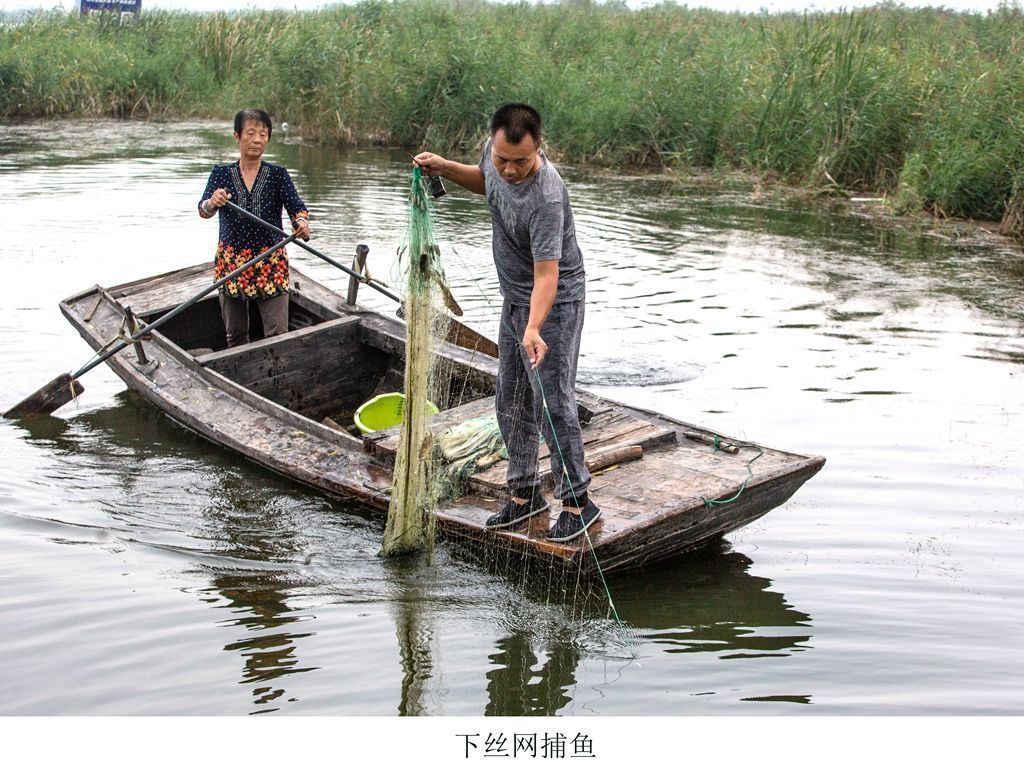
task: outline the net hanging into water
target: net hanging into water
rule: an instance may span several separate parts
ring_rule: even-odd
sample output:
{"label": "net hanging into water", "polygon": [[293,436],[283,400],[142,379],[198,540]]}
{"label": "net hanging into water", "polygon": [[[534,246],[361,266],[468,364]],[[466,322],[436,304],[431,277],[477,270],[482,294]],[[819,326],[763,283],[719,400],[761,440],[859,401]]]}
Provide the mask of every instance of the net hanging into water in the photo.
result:
{"label": "net hanging into water", "polygon": [[431,487],[433,443],[427,424],[428,402],[439,386],[432,379],[432,345],[440,327],[446,326],[439,304],[444,277],[438,246],[434,240],[429,197],[421,170],[417,167],[412,171],[407,241],[400,255],[404,253],[408,261],[404,313],[407,329],[404,383],[405,406],[394,470],[391,498],[381,554],[386,556],[426,549],[429,556],[434,544],[434,509],[437,500],[436,493]]}
{"label": "net hanging into water", "polygon": [[[442,300],[455,312],[459,311],[449,292],[434,235],[427,181],[419,168],[412,169],[407,240],[398,258],[406,257],[404,316],[406,323],[406,361],[404,377],[404,411],[394,469],[391,496],[381,555],[390,556],[424,550],[432,556],[435,534],[435,510],[439,501],[446,501],[466,492],[469,475],[508,457],[494,414],[468,419],[432,437],[428,424],[428,404],[432,402],[442,409],[462,403],[462,396],[469,391],[466,382],[453,382],[452,369],[439,370],[436,347],[452,323],[443,309]],[[521,560],[506,549],[486,547],[484,554],[488,565],[515,574],[520,586],[544,593],[544,604],[556,596],[568,600],[570,617],[592,611],[595,597],[611,614],[614,609],[606,586],[581,582],[579,574],[564,573],[551,562]],[[616,615],[616,631],[627,646],[631,643]]]}

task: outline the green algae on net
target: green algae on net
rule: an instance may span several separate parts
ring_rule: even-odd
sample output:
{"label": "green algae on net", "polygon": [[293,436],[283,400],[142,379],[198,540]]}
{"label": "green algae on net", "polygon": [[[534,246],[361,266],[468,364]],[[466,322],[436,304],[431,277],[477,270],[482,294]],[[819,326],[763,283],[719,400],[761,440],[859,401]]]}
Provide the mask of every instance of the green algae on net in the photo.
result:
{"label": "green algae on net", "polygon": [[406,355],[404,382],[405,410],[400,431],[400,440],[395,462],[390,502],[381,555],[390,556],[426,549],[428,556],[432,553],[435,535],[434,507],[437,501],[437,492],[431,481],[434,448],[432,437],[426,423],[432,390],[440,387],[433,376],[431,344],[444,320],[433,295],[447,289],[438,246],[434,240],[430,203],[425,180],[419,167],[413,167],[411,179],[408,233],[404,249],[408,262],[404,311],[407,328]]}

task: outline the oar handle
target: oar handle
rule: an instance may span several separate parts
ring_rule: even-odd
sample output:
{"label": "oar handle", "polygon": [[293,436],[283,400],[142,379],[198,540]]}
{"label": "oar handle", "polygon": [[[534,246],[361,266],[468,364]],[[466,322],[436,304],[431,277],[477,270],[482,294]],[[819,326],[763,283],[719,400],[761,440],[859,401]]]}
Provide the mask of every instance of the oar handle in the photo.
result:
{"label": "oar handle", "polygon": [[[453,318],[448,318],[450,325],[449,339],[454,344],[481,352],[494,357],[498,356],[498,344]],[[314,255],[348,274],[352,278],[369,286],[400,304],[404,308],[403,300],[396,294],[365,276],[338,262],[300,240],[295,240],[296,244]],[[228,200],[225,205],[277,233],[285,235],[283,230],[251,213]],[[449,290],[445,298],[451,302],[450,308],[454,311],[459,308]],[[401,307],[398,316],[404,319]],[[457,314],[462,314],[460,308]],[[455,337],[450,337],[454,331]]]}
{"label": "oar handle", "polygon": [[[288,244],[297,240],[294,234],[283,234],[287,237],[272,247],[248,261],[238,268],[211,284],[187,301],[179,305],[153,322],[149,324],[133,335],[133,339],[139,339],[162,325],[213,291],[236,278],[256,264]],[[128,345],[129,341],[122,341],[97,356],[73,374],[70,379],[77,379],[96,366],[102,363]]]}
{"label": "oar handle", "polygon": [[[296,239],[295,244],[319,258],[341,270],[363,283],[401,304],[402,300],[398,295],[365,276],[326,255],[300,240]],[[287,235],[283,230],[275,225],[240,207],[232,201],[228,201],[223,205],[237,211],[268,229],[281,235]]]}

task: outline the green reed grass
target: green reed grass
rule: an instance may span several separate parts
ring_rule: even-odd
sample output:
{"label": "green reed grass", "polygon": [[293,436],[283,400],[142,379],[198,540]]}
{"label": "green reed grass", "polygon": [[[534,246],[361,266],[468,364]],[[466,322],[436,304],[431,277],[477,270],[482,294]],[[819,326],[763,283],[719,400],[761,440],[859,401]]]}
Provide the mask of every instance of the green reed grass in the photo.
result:
{"label": "green reed grass", "polygon": [[494,5],[472,0],[368,0],[318,11],[197,14],[148,12],[125,25],[110,17],[52,13],[0,28],[0,116],[228,117],[241,105],[262,105],[313,141],[343,144],[383,144],[456,151],[470,158],[495,106],[516,99],[536,104],[546,118],[550,144],[562,160],[616,166],[741,168],[823,188],[886,191],[906,208],[923,208],[952,216],[999,218],[1010,195],[1024,183],[1024,14],[1016,3],[986,15],[885,6],[851,12],[742,15],[664,5],[637,11],[582,1],[551,5]]}

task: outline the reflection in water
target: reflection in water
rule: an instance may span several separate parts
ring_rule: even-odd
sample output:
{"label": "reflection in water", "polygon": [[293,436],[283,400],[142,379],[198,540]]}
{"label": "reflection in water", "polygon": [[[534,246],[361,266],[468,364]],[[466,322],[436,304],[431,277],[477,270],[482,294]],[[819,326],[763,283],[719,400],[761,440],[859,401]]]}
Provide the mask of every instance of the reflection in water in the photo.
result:
{"label": "reflection in water", "polygon": [[396,587],[393,613],[402,673],[400,691],[401,695],[397,711],[398,716],[420,716],[431,715],[428,688],[435,675],[433,646],[435,639],[431,626],[433,613],[421,596],[408,570],[422,564],[418,556],[410,559],[385,562],[385,568]]}
{"label": "reflection in water", "polygon": [[[573,675],[586,649],[605,649],[619,644],[619,630],[599,614],[603,598],[585,585],[554,576],[552,571],[533,562],[514,559],[518,566],[479,557],[476,551],[443,544],[438,550],[445,555],[457,554],[452,564],[462,570],[467,567],[502,573],[480,597],[479,609],[492,615],[503,627],[496,642],[498,651],[487,655],[485,715],[553,715],[572,701],[568,693],[575,682]],[[433,624],[445,620],[448,611],[437,612],[430,604],[431,589],[418,573],[423,563],[414,558],[386,562],[389,580],[395,587],[392,612],[395,623],[403,674],[398,715],[436,715],[444,706],[430,689],[440,676],[437,659],[443,656]],[[453,599],[459,589],[449,586],[452,592],[433,596],[444,601]],[[539,655],[532,648],[536,644],[552,649]]]}
{"label": "reflection in water", "polygon": [[309,672],[317,668],[300,666],[296,641],[314,634],[283,631],[287,626],[301,620],[287,604],[285,592],[295,584],[282,583],[280,577],[254,573],[220,574],[213,577],[213,587],[228,600],[228,605],[217,605],[241,616],[219,625],[239,626],[247,633],[242,639],[224,646],[225,651],[240,654],[244,661],[243,677],[239,683],[252,686],[253,703],[261,708],[252,713],[272,712],[278,708],[269,708],[269,704],[285,696],[282,677]]}
{"label": "reflection in water", "polygon": [[218,455],[224,452],[221,448],[213,447],[197,436],[187,432],[171,421],[134,391],[123,390],[115,396],[112,405],[90,409],[67,418],[55,417],[27,417],[10,421],[11,425],[23,430],[35,446],[51,448],[63,454],[81,454],[90,458],[112,455],[117,457],[111,460],[121,475],[139,471],[150,459],[200,455]]}
{"label": "reflection in water", "polygon": [[[115,406],[87,411],[69,421],[57,418],[27,418],[13,423],[24,430],[35,446],[50,447],[64,455],[78,458],[77,470],[107,478],[102,487],[108,497],[113,490],[119,495],[110,510],[110,516],[131,518],[130,533],[137,543],[212,562],[186,571],[209,579],[211,586],[197,589],[203,600],[233,616],[217,625],[241,629],[245,634],[224,646],[224,650],[243,657],[242,685],[251,686],[255,713],[277,710],[268,706],[286,696],[281,678],[317,669],[299,664],[297,642],[314,633],[288,631],[305,617],[288,604],[288,595],[305,585],[308,579],[294,566],[305,558],[289,499],[290,485],[177,427],[131,391],[124,391]],[[156,473],[162,484],[154,494],[149,480]]]}
{"label": "reflection in water", "polygon": [[[248,570],[215,570],[211,573],[213,588],[227,600],[227,604],[218,604],[218,608],[226,608],[236,617],[219,625],[238,627],[246,632],[242,638],[224,646],[226,651],[240,654],[244,661],[244,673],[240,684],[253,686],[253,703],[261,709],[254,713],[272,712],[271,703],[285,697],[282,677],[313,671],[315,667],[300,666],[298,657],[297,641],[314,633],[286,631],[304,617],[288,605],[286,595],[303,585],[304,579],[290,570],[264,566]],[[287,516],[277,510],[272,488],[261,487],[249,474],[225,473],[215,502],[205,508],[204,518],[217,536],[219,556],[228,558],[249,559],[255,563],[284,562],[294,560],[299,551]]]}
{"label": "reflection in water", "polygon": [[433,676],[434,669],[431,653],[432,634],[428,631],[421,631],[418,625],[423,622],[423,617],[403,606],[396,617],[396,627],[403,674],[401,684],[401,698],[398,710],[399,716],[413,716],[430,715],[426,701],[426,691],[428,683]]}
{"label": "reflection in water", "polygon": [[[487,715],[554,715],[573,703],[581,660],[596,659],[615,660],[622,669],[629,668],[631,654],[649,655],[654,648],[666,653],[712,653],[722,660],[789,656],[809,649],[811,617],[787,604],[783,595],[770,589],[771,580],[747,573],[752,561],[722,542],[658,569],[617,575],[609,584],[621,623],[609,616],[607,597],[597,584],[559,589],[564,601],[552,603],[553,590],[524,586],[522,595],[532,603],[508,612],[519,617],[513,629],[495,642],[495,652],[489,656]],[[808,695],[786,696],[785,701],[810,702]]]}
{"label": "reflection in water", "polygon": [[[640,635],[671,653],[714,652],[722,658],[754,658],[762,656],[785,656],[808,649],[810,616],[787,604],[782,594],[770,590],[771,581],[746,572],[753,562],[744,555],[730,550],[727,542],[721,541],[717,547],[699,552],[657,573],[641,573],[617,600],[621,617],[635,627],[644,627]],[[659,599],[659,594],[672,594],[672,600]]]}
{"label": "reflection in water", "polygon": [[10,425],[21,429],[27,434],[27,439],[37,446],[46,447],[53,444],[65,451],[71,451],[75,449],[75,442],[64,436],[69,427],[69,422],[63,418],[47,416],[27,417],[11,421]]}
{"label": "reflection in water", "polygon": [[[925,299],[949,295],[1000,317],[1019,318],[1024,311],[1024,265],[1018,248],[1006,243],[985,242],[983,235],[969,230],[959,237],[955,223],[945,226],[945,232],[923,230],[884,219],[867,220],[838,201],[833,211],[806,200],[766,195],[752,199],[749,188],[741,187],[731,193],[727,188],[681,181],[638,178],[613,180],[602,185],[587,210],[607,209],[610,203],[629,202],[635,225],[628,225],[634,245],[639,232],[641,256],[622,259],[639,264],[639,269],[660,275],[677,271],[672,264],[681,261],[696,268],[721,273],[727,278],[731,270],[717,265],[730,259],[729,247],[733,243],[745,262],[756,264],[763,258],[798,258],[812,276],[799,281],[819,289],[840,304],[862,298],[867,291],[885,300],[885,311],[917,306]],[[608,219],[621,223],[621,215],[609,214]],[[675,289],[693,292],[693,287],[684,284]],[[791,273],[780,267],[776,273]]]}
{"label": "reflection in water", "polygon": [[551,716],[571,702],[571,689],[576,682],[575,673],[580,660],[579,650],[570,644],[558,644],[546,651],[544,661],[540,663],[532,647],[531,637],[526,633],[515,633],[500,639],[497,644],[497,651],[489,657],[494,668],[487,673],[488,702],[484,713],[489,716]]}

